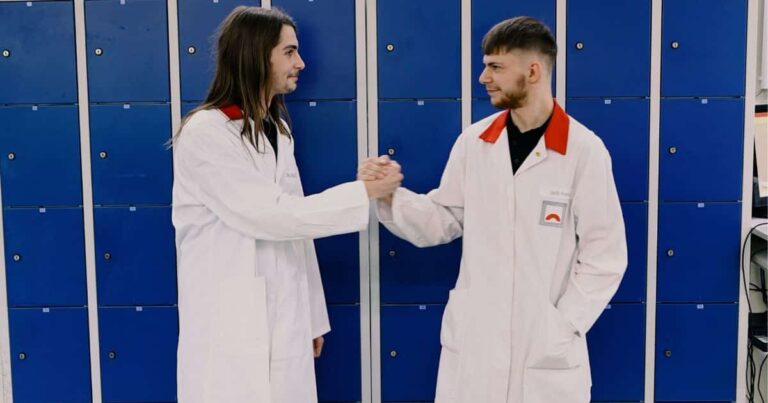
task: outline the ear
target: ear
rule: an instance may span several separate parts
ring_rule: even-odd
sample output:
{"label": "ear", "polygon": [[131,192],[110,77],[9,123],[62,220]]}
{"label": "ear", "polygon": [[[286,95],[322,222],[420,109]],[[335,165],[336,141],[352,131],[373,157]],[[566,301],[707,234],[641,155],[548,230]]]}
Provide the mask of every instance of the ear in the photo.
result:
{"label": "ear", "polygon": [[529,64],[528,73],[527,80],[528,78],[529,83],[534,84],[542,80],[546,66],[544,66],[541,60],[537,59],[533,59]]}

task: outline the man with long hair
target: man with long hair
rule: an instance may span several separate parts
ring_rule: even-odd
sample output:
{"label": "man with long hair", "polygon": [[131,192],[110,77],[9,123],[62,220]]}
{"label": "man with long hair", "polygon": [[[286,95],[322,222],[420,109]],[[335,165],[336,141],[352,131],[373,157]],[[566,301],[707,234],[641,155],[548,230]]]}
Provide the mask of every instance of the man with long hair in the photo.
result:
{"label": "man with long hair", "polygon": [[309,403],[317,401],[313,357],[321,354],[322,336],[330,330],[313,238],[360,231],[367,227],[369,216],[369,198],[383,197],[398,187],[403,177],[395,166],[383,180],[345,183],[314,195],[304,196],[294,155],[294,147],[282,96],[295,90],[304,63],[300,56],[295,23],[281,11],[242,6],[235,9],[221,24],[218,35],[216,74],[204,103],[188,114],[173,142],[174,154],[173,221],[176,231],[179,299],[178,396],[180,403]]}

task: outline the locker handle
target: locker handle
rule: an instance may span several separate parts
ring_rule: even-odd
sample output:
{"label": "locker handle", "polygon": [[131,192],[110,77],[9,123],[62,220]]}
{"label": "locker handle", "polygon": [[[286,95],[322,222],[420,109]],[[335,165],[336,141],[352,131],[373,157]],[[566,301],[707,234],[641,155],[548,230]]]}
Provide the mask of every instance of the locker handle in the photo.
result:
{"label": "locker handle", "polygon": [[116,357],[116,353],[114,351],[110,351],[108,354],[108,358],[111,359],[115,359]]}
{"label": "locker handle", "polygon": [[102,56],[103,54],[103,49],[101,48],[96,48],[94,52],[96,56]]}
{"label": "locker handle", "polygon": [[396,151],[395,148],[390,147],[390,148],[387,149],[387,153],[390,157],[391,156],[395,155]]}
{"label": "locker handle", "polygon": [[666,253],[668,255],[666,256],[673,257],[675,255],[675,251],[672,249],[668,249]]}
{"label": "locker handle", "polygon": [[388,253],[389,256],[391,257],[395,257],[396,255],[396,251],[394,250],[390,250]]}
{"label": "locker handle", "polygon": [[108,153],[106,151],[103,151],[99,152],[99,158],[102,159],[106,159],[108,157]]}
{"label": "locker handle", "polygon": [[387,52],[393,52],[395,48],[394,45],[395,44],[390,43],[386,45],[386,48]]}
{"label": "locker handle", "polygon": [[20,254],[14,254],[12,257],[12,258],[14,262],[18,262],[21,261],[22,257]]}
{"label": "locker handle", "polygon": [[392,350],[391,352],[390,350],[390,354],[389,352],[391,358],[396,358],[398,354],[396,350]]}
{"label": "locker handle", "polygon": [[672,155],[676,154],[677,152],[677,148],[674,146],[672,146],[668,148],[668,153]]}
{"label": "locker handle", "polygon": [[189,46],[187,50],[187,52],[191,55],[196,53],[196,49],[195,46]]}
{"label": "locker handle", "polygon": [[584,46],[583,42],[577,42],[575,45],[576,49],[579,50],[583,50]]}
{"label": "locker handle", "polygon": [[26,353],[22,352],[18,354],[18,356],[20,360],[26,360],[27,357]]}
{"label": "locker handle", "polygon": [[2,52],[3,57],[8,58],[10,57],[11,53],[9,49],[4,49]]}
{"label": "locker handle", "polygon": [[105,254],[104,252],[104,259],[107,260],[111,260],[111,256],[112,257],[110,252],[106,252]]}
{"label": "locker handle", "polygon": [[678,49],[680,45],[678,41],[672,41],[671,44],[671,48],[674,49]]}
{"label": "locker handle", "polygon": [[667,358],[671,358],[672,354],[672,350],[670,349],[665,349],[664,352],[664,356]]}
{"label": "locker handle", "polygon": [[16,158],[16,157],[15,153],[12,152],[8,154],[8,159],[11,160],[15,160]]}

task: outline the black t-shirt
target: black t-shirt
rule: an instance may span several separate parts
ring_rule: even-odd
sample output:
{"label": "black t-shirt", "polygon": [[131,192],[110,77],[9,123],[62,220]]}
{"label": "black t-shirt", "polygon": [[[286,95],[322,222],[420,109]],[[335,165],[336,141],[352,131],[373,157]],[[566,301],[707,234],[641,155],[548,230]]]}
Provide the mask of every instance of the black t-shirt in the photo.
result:
{"label": "black t-shirt", "polygon": [[521,133],[513,121],[510,113],[508,117],[506,125],[508,134],[510,157],[512,165],[513,173],[517,171],[531,152],[534,149],[545,132],[551,119],[551,115],[544,124],[537,128]]}
{"label": "black t-shirt", "polygon": [[277,129],[275,125],[271,119],[264,119],[263,124],[264,132],[274,151],[277,158],[278,152]]}

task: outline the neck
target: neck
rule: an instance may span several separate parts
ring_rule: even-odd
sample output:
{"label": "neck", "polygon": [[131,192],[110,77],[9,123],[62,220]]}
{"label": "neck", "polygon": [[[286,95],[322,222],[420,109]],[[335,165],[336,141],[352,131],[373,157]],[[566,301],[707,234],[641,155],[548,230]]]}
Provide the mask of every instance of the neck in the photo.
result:
{"label": "neck", "polygon": [[531,97],[525,105],[519,108],[509,110],[514,123],[521,132],[525,132],[543,125],[551,115],[554,107],[554,101],[551,94]]}

